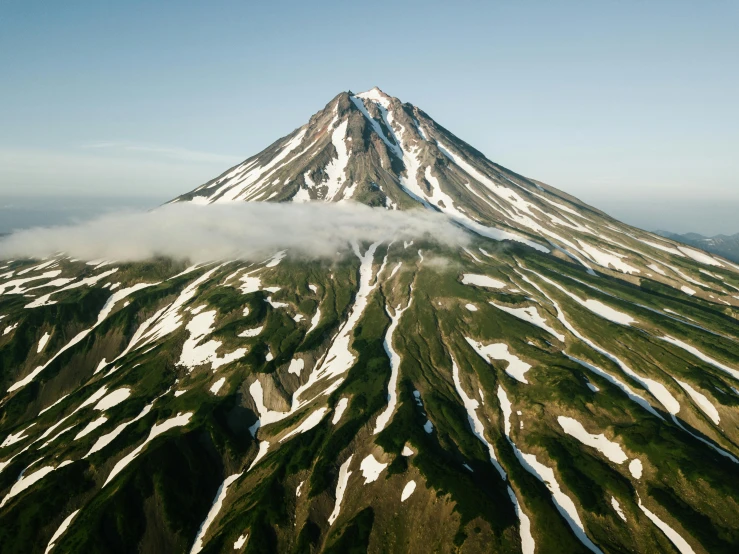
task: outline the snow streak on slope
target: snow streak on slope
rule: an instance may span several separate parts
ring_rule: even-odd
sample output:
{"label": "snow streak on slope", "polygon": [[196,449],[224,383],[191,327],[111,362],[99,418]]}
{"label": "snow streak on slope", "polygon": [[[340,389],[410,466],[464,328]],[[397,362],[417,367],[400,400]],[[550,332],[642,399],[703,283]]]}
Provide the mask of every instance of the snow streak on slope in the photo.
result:
{"label": "snow streak on slope", "polygon": [[10,446],[27,438],[25,434],[27,430],[35,425],[34,423],[19,431],[14,434],[8,434],[5,440],[0,444],[0,448],[4,448]]}
{"label": "snow streak on slope", "polygon": [[144,407],[144,409],[133,419],[127,422],[122,423],[109,433],[100,437],[85,456],[86,457],[90,456],[90,455],[103,449],[122,433],[124,429],[147,415],[153,407],[153,402]]}
{"label": "snow streak on slope", "polygon": [[[468,415],[468,420],[474,434],[487,448],[490,460],[504,481],[508,481],[508,476],[498,461],[493,445],[484,437],[484,427],[477,414],[477,410],[479,406],[479,402],[469,397],[464,390],[462,386],[459,374],[459,369],[453,357],[452,359],[453,380],[455,388],[463,403]],[[514,507],[519,520],[520,536],[524,554],[532,554],[535,550],[535,543],[531,533],[529,517],[523,511],[516,495],[509,484],[507,490]],[[507,426],[506,431],[510,430]]]}
{"label": "snow streak on slope", "polygon": [[337,157],[324,169],[328,178],[326,184],[327,189],[324,199],[328,201],[333,201],[337,196],[344,182],[344,174],[349,158],[345,139],[348,121],[345,120],[337,126],[332,135],[332,142],[337,153]]}
{"label": "snow streak on slope", "polygon": [[43,554],[48,554],[52,550],[56,544],[56,541],[62,536],[69,526],[74,518],[79,512],[81,510],[76,510],[66,517],[54,533],[51,538]]}
{"label": "snow streak on slope", "polygon": [[393,347],[392,343],[394,334],[403,313],[410,307],[412,300],[412,291],[411,296],[406,307],[402,309],[398,305],[392,314],[386,305],[386,312],[391,319],[391,323],[386,333],[384,341],[384,348],[390,359],[391,371],[391,376],[388,385],[388,404],[384,411],[378,416],[373,434],[377,434],[383,430],[388,424],[397,404],[397,382],[401,360],[399,355]]}
{"label": "snow streak on slope", "polygon": [[235,482],[243,473],[237,473],[226,478],[219,488],[212,506],[205,519],[201,525],[189,554],[196,554],[202,551],[204,545],[203,540],[208,529],[215,519],[221,509],[227,493],[229,486]]}
{"label": "snow streak on slope", "polygon": [[199,286],[206,282],[222,266],[218,266],[208,271],[192,282],[182,291],[174,302],[163,308],[148,319],[137,329],[126,348],[112,363],[121,359],[133,350],[137,350],[166,336],[178,329],[182,323],[181,308],[196,296]]}
{"label": "snow streak on slope", "polygon": [[[592,341],[581,334],[568,322],[558,304],[548,297],[547,297],[554,306],[558,313],[558,318],[567,329],[580,340],[595,350],[615,363],[627,375],[639,383],[653,395],[665,408],[672,415],[677,414],[680,410],[680,405],[676,398],[673,396],[663,384],[656,381],[639,375],[628,366],[619,358],[596,344]],[[551,284],[555,284],[552,281],[532,271],[531,272],[542,280]],[[544,291],[537,286],[538,290],[544,294]],[[527,278],[526,281],[533,285]]]}
{"label": "snow streak on slope", "polygon": [[[392,142],[386,137],[375,120],[369,116],[363,102],[352,100],[359,108],[371,124],[376,133],[380,136],[394,155],[402,160],[405,170],[399,177],[398,181],[405,192],[414,199],[427,206],[439,209],[457,223],[483,236],[496,240],[511,240],[525,244],[537,250],[548,253],[549,249],[542,245],[512,232],[484,225],[474,220],[456,206],[453,199],[443,191],[441,185],[429,166],[423,167],[420,157],[421,144],[411,144],[412,133],[402,125],[394,112],[389,110],[390,104],[381,94],[359,94],[363,101],[375,101],[376,105],[383,116],[383,120],[392,135]],[[436,146],[460,167],[475,178],[491,182],[468,164],[450,152],[437,141]],[[418,175],[422,168],[424,179],[430,188],[423,187],[419,182]],[[421,137],[424,142],[428,139]],[[395,128],[399,130],[395,135]],[[504,190],[511,192],[509,188]]]}
{"label": "snow streak on slope", "polygon": [[720,417],[717,409],[716,408],[705,395],[699,392],[686,382],[676,379],[677,383],[684,389],[703,412],[712,420],[714,424],[718,426],[720,422]]}
{"label": "snow streak on slope", "polygon": [[526,321],[544,330],[562,342],[564,342],[565,338],[563,334],[559,333],[549,326],[546,321],[539,313],[536,307],[532,306],[521,308],[513,308],[490,301],[489,303],[498,309],[506,312],[521,320]]}
{"label": "snow streak on slope", "polygon": [[[245,193],[248,193],[250,188],[265,178],[268,178],[272,171],[296,149],[302,142],[307,129],[303,129],[290,140],[285,145],[280,152],[268,163],[265,166],[252,169],[246,174],[235,179],[233,184],[227,182],[226,186],[230,186],[225,193],[215,199],[220,202],[235,200]],[[211,203],[214,197],[211,197]]]}
{"label": "snow streak on slope", "polygon": [[[359,277],[359,286],[354,303],[347,319],[342,325],[327,351],[311,373],[306,381],[293,392],[290,411],[284,412],[270,410],[264,405],[262,384],[257,380],[248,389],[258,409],[259,419],[249,428],[254,437],[259,427],[280,421],[290,416],[320,396],[328,394],[337,388],[343,380],[343,376],[354,364],[356,358],[349,347],[353,332],[367,305],[369,295],[377,285],[376,281],[372,284],[372,265],[375,252],[380,243],[372,243],[363,256],[360,252],[358,245],[354,245],[355,253],[360,260]],[[307,400],[301,400],[302,395],[324,380],[333,380],[323,390]]]}
{"label": "snow streak on slope", "polygon": [[699,359],[725,372],[739,381],[739,370],[734,369],[716,360],[705,354],[696,348],[678,339],[668,336],[661,337],[661,339],[677,346],[690,353]]}
{"label": "snow streak on slope", "polygon": [[335,408],[334,414],[332,418],[332,424],[335,425],[340,421],[342,416],[348,405],[348,397],[342,397],[338,402]]}
{"label": "snow streak on slope", "polygon": [[617,378],[613,376],[604,370],[594,365],[569,355],[563,352],[564,355],[569,359],[588,369],[594,373],[604,378],[623,391],[631,400],[639,405],[647,411],[660,419],[664,419],[654,409],[649,402],[635,392],[627,385]]}
{"label": "snow streak on slope", "polygon": [[462,283],[472,285],[498,289],[507,287],[505,286],[507,285],[503,282],[485,275],[465,274],[462,277]]}
{"label": "snow streak on slope", "polygon": [[37,348],[37,353],[41,353],[44,349],[50,337],[50,333],[46,332],[39,341]]}
{"label": "snow streak on slope", "polygon": [[583,299],[567,290],[559,284],[539,274],[534,273],[538,278],[555,287],[569,297],[579,304],[596,314],[615,323],[623,325],[629,325],[635,321],[632,317],[609,306],[597,300],[591,299]]}
{"label": "snow streak on slope", "polygon": [[655,514],[649,510],[642,504],[641,500],[637,495],[637,502],[639,507],[645,514],[670,540],[676,547],[681,554],[694,554],[694,551],[690,545],[672,528]]}
{"label": "snow streak on slope", "polygon": [[453,358],[452,360],[452,372],[455,389],[460,397],[467,412],[469,424],[476,437],[484,444],[488,451],[491,462],[503,479],[506,479],[506,474],[498,460],[493,447],[484,436],[484,427],[476,412],[477,409],[480,405],[478,401],[468,396],[462,386],[459,374],[459,369]]}
{"label": "snow streak on slope", "polygon": [[8,501],[33,485],[54,471],[72,463],[69,459],[56,466],[46,466],[31,473],[26,475],[24,470],[18,480],[13,485],[8,493],[0,503],[0,508],[2,508]]}
{"label": "snow streak on slope", "polygon": [[188,424],[193,414],[191,413],[179,414],[174,417],[153,425],[147,438],[140,446],[120,460],[113,468],[107,478],[103,486],[104,487],[145,449],[148,443],[161,434],[168,430],[179,426],[183,426]]}
{"label": "snow streak on slope", "polygon": [[349,478],[352,473],[349,469],[349,466],[353,457],[352,454],[340,467],[338,481],[335,494],[335,505],[328,519],[329,526],[333,524],[339,515],[344,495],[345,494]]}
{"label": "snow streak on slope", "polygon": [[320,423],[328,410],[328,407],[322,407],[312,413],[297,427],[281,438],[279,442],[283,442],[296,435],[304,433],[314,428]]}
{"label": "snow streak on slope", "polygon": [[[99,313],[96,323],[90,328],[80,332],[68,343],[63,347],[42,366],[39,366],[24,378],[12,385],[7,392],[12,392],[25,386],[32,381],[45,369],[63,353],[82,341],[86,337],[108,317],[112,311],[116,302],[138,290],[158,283],[148,284],[142,283],[115,293],[110,297]],[[104,274],[101,274],[92,278],[90,282],[95,283],[101,279]],[[113,269],[110,273],[117,271],[117,269]]]}
{"label": "snow streak on slope", "polygon": [[293,395],[293,412],[298,405],[303,405],[306,401],[299,400],[303,393],[307,391],[316,383],[326,380],[333,380],[332,386],[336,386],[336,381],[351,368],[355,361],[355,357],[350,348],[350,344],[352,333],[367,305],[369,295],[377,284],[371,285],[372,277],[372,266],[375,252],[380,243],[372,243],[364,254],[360,253],[358,245],[354,245],[354,252],[360,260],[359,279],[359,286],[354,303],[347,319],[341,327],[320,364],[314,369],[306,383],[297,389]]}
{"label": "snow streak on slope", "polygon": [[575,504],[561,489],[552,469],[539,462],[535,455],[522,453],[511,439],[510,434],[511,428],[510,419],[512,411],[510,402],[504,389],[499,384],[497,394],[504,416],[504,424],[507,438],[523,467],[545,484],[552,494],[552,499],[556,507],[578,538],[587,548],[596,553],[603,554],[601,550],[590,540],[586,533]]}

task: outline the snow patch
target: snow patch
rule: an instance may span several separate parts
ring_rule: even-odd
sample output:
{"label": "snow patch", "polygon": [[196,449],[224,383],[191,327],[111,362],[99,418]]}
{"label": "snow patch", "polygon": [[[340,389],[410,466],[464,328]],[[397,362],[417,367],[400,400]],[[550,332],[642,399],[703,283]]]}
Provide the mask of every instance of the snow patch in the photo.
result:
{"label": "snow patch", "polygon": [[199,313],[186,325],[189,336],[184,343],[178,364],[186,367],[190,371],[201,365],[209,364],[213,370],[230,363],[244,356],[247,352],[247,348],[240,348],[219,357],[216,351],[222,345],[221,341],[211,340],[201,344],[203,338],[213,332],[216,315],[216,310]]}
{"label": "snow patch", "polygon": [[596,449],[612,462],[616,464],[620,464],[626,461],[628,457],[619,444],[607,439],[604,434],[592,434],[587,432],[580,422],[570,417],[558,416],[558,422],[562,428],[568,435],[572,436],[585,445]]}
{"label": "snow patch", "polygon": [[127,427],[147,415],[153,406],[153,403],[144,407],[144,408],[137,417],[127,422],[122,423],[109,433],[98,438],[96,442],[90,450],[84,457],[86,458],[92,454],[101,450],[115,439]]}
{"label": "snow patch", "polygon": [[47,331],[41,338],[39,341],[37,348],[37,353],[41,353],[44,349],[47,344],[49,339],[50,339],[50,335]]}
{"label": "snow patch", "polygon": [[77,440],[85,436],[96,429],[102,425],[107,421],[107,417],[101,415],[101,417],[91,422],[81,431],[77,434],[73,440]]}
{"label": "snow patch", "polygon": [[235,541],[233,546],[234,550],[240,550],[244,545],[248,537],[248,534],[243,534],[238,537],[239,538]]}
{"label": "snow patch", "polygon": [[27,431],[37,423],[33,423],[20,431],[15,434],[9,434],[4,441],[0,444],[0,448],[4,448],[10,446],[27,438],[25,434]]}
{"label": "snow patch", "polygon": [[344,119],[334,130],[332,134],[332,143],[336,151],[337,157],[331,160],[331,162],[325,166],[324,171],[328,178],[325,184],[327,189],[323,199],[327,201],[333,201],[344,183],[344,174],[349,161],[348,149],[345,140],[348,122],[348,119]]}
{"label": "snow patch", "polygon": [[628,256],[608,250],[598,248],[582,241],[578,240],[581,247],[591,258],[594,261],[599,265],[606,268],[612,267],[619,271],[627,274],[640,273],[640,270],[626,263],[622,259]]}
{"label": "snow patch", "polygon": [[339,422],[342,416],[348,405],[349,397],[342,397],[337,403],[336,408],[335,406],[334,413],[332,419],[332,424],[335,425]]}
{"label": "snow patch", "polygon": [[410,480],[405,486],[401,494],[401,502],[403,502],[409,498],[412,495],[416,488],[416,484],[414,480]]}
{"label": "snow patch", "polygon": [[99,411],[104,411],[117,405],[129,398],[131,391],[129,388],[125,387],[116,390],[108,394],[104,397],[92,408]]}
{"label": "snow patch", "polygon": [[360,469],[365,480],[365,485],[369,483],[377,480],[383,470],[387,467],[388,463],[381,463],[376,460],[372,454],[371,454],[364,458],[360,465]]}
{"label": "snow patch", "polygon": [[612,496],[611,499],[611,504],[614,509],[620,518],[625,522],[627,521],[627,520],[621,508],[620,504],[616,498]]}
{"label": "snow patch", "polygon": [[245,330],[238,334],[239,337],[244,338],[252,338],[257,336],[261,333],[264,328],[264,326],[260,326],[255,328]]}
{"label": "snow patch", "polygon": [[461,283],[469,285],[473,285],[498,289],[505,288],[507,285],[503,282],[485,275],[469,274],[463,274]]}
{"label": "snow patch", "polygon": [[504,371],[511,377],[524,384],[529,384],[525,377],[525,373],[531,369],[531,365],[523,361],[515,355],[509,352],[507,344],[501,343],[492,343],[488,345],[484,345],[466,336],[465,338],[467,342],[486,362],[490,363],[490,360],[497,360],[509,362]]}
{"label": "snow patch", "polygon": [[12,486],[10,490],[0,503],[0,508],[4,506],[10,499],[24,491],[54,471],[72,463],[72,461],[67,460],[55,467],[53,466],[46,466],[29,475],[26,475],[24,470],[19,478]]}
{"label": "snow patch", "polygon": [[294,374],[299,377],[301,373],[304,368],[305,364],[304,360],[300,358],[295,358],[291,360],[288,369],[288,373]]}
{"label": "snow patch", "polygon": [[210,392],[217,395],[220,390],[225,383],[225,377],[222,377],[216,381],[210,388]]}
{"label": "snow patch", "polygon": [[723,267],[723,264],[719,263],[717,260],[705,253],[694,249],[683,246],[678,246],[678,249],[683,253],[694,260],[704,264],[712,266]]}

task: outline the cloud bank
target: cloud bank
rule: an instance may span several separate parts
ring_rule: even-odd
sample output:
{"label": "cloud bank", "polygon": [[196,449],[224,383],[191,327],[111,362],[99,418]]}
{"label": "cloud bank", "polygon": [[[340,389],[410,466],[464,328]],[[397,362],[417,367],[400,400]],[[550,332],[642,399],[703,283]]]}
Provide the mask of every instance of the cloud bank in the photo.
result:
{"label": "cloud bank", "polygon": [[467,234],[441,214],[425,210],[394,211],[352,203],[328,204],[246,203],[200,206],[184,203],[164,206],[149,212],[132,212],[109,214],[81,224],[22,230],[0,240],[0,259],[24,257],[43,258],[63,253],[82,260],[104,259],[119,261],[139,261],[159,256],[190,260],[197,263],[226,259],[256,260],[286,249],[291,255],[312,258],[323,258],[346,252],[352,242],[406,240],[425,238],[447,245],[464,244],[468,242]]}

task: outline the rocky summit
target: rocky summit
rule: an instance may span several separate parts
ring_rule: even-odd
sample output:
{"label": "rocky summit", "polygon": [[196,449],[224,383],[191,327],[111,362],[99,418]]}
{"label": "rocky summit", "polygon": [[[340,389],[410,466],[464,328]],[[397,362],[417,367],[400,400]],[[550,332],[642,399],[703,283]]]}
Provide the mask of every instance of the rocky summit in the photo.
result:
{"label": "rocky summit", "polygon": [[342,92],[294,132],[198,188],[171,201],[209,210],[211,204],[250,202],[295,203],[363,203],[387,215],[394,210],[439,212],[469,239],[461,247],[437,241],[431,232],[411,240],[353,240],[347,255],[309,259],[279,250],[260,260],[222,260],[197,264],[161,257],[143,261],[71,259],[68,255],[0,261],[0,553],[297,552],[736,553],[739,535],[739,267],[726,259],[626,225],[561,191],[497,165],[414,106],[375,89],[362,93]]}

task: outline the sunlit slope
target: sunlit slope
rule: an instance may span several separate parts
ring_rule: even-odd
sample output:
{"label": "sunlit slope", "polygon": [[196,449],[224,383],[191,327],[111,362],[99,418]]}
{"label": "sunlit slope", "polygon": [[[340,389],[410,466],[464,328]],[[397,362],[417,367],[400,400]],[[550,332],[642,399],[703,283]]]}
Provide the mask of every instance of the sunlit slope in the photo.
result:
{"label": "sunlit slope", "polygon": [[495,165],[416,108],[375,90],[359,95],[342,93],[296,132],[178,201],[360,201],[386,209],[433,209],[446,214],[470,235],[466,247],[440,246],[433,238],[353,243],[345,255],[315,260],[281,251],[259,261],[224,261],[196,266],[160,258],[141,263],[56,258],[0,262],[0,552],[657,552],[734,553],[739,542],[739,271],[730,262],[622,224],[560,192]]}
{"label": "sunlit slope", "polygon": [[[253,267],[239,261],[182,270],[168,262],[97,267],[61,259],[44,268],[14,261],[2,282],[2,386],[2,492],[2,551],[41,551],[67,515],[79,510],[57,542],[56,551],[187,551],[195,544],[217,552],[246,535],[243,549],[293,551],[342,549],[356,542],[374,550],[425,551],[430,539],[440,550],[563,551],[672,551],[682,539],[696,552],[730,552],[737,539],[737,426],[739,375],[738,326],[728,309],[643,278],[640,286],[601,275],[594,278],[576,266],[528,248],[478,239],[468,251],[452,252],[426,243],[357,245],[357,253],[340,261],[297,262],[277,256]],[[736,274],[713,268],[728,283],[739,284]]]}

